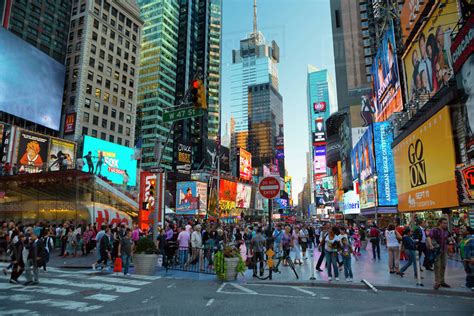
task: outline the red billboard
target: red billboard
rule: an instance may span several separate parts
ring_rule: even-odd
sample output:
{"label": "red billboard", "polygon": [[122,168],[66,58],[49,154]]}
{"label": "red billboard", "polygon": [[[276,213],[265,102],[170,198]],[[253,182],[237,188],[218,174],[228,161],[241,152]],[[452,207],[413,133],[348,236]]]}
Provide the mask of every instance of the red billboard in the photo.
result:
{"label": "red billboard", "polygon": [[75,130],[76,114],[77,113],[70,113],[66,115],[64,126],[64,135],[73,134]]}
{"label": "red billboard", "polygon": [[146,171],[142,171],[140,175],[140,183],[139,206],[139,225],[142,230],[147,230],[151,222],[149,218],[154,209],[156,192],[156,175]]}

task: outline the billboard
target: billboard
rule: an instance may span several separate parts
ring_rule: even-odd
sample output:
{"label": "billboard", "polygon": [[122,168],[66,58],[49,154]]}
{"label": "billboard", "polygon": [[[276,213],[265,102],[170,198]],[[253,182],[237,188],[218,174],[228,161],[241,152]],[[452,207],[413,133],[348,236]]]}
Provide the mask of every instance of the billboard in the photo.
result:
{"label": "billboard", "polygon": [[176,195],[176,207],[175,209],[177,214],[186,215],[196,215],[199,209],[200,199],[198,195],[199,194],[197,188],[197,182],[177,182]]}
{"label": "billboard", "polygon": [[323,102],[314,102],[313,105],[313,110],[315,114],[325,112],[327,107],[326,102],[322,101]]}
{"label": "billboard", "polygon": [[398,206],[400,211],[414,211],[445,208],[458,206],[458,200],[457,187],[455,175],[456,165],[451,123],[449,108],[446,106],[423,124],[393,148],[395,167],[396,181],[399,201]]}
{"label": "billboard", "polygon": [[323,146],[319,147],[313,147],[313,170],[314,174],[326,174],[326,148]]}
{"label": "billboard", "polygon": [[353,214],[359,214],[360,212],[360,205],[359,196],[355,191],[351,190],[345,193],[344,192],[343,202],[343,206],[342,211],[344,215]]}
{"label": "billboard", "polygon": [[247,209],[250,208],[251,196],[252,190],[251,186],[242,184],[243,183],[237,183],[236,202],[236,207],[239,208],[243,208]]}
{"label": "billboard", "polygon": [[321,117],[315,120],[315,130],[312,134],[312,138],[313,146],[324,145],[326,142],[325,128],[324,119]]}
{"label": "billboard", "polygon": [[179,174],[190,175],[191,171],[192,157],[192,148],[191,146],[187,144],[177,143],[176,148],[177,152],[177,156],[176,169]]}
{"label": "billboard", "polygon": [[30,173],[35,173],[43,171],[47,165],[48,159],[49,148],[50,138],[47,136],[23,130],[19,130],[19,141],[17,157],[18,157],[18,164],[20,171],[24,171]]}
{"label": "billboard", "polygon": [[[127,186],[135,186],[136,184],[137,161],[133,159],[134,149],[124,146],[119,145],[106,141],[88,136],[84,136],[83,155],[84,157],[90,151],[93,157],[94,169],[95,172],[103,176],[113,183],[118,184],[123,184],[124,176],[128,175],[128,179]],[[99,173],[97,169],[99,157],[103,157],[103,164]],[[81,171],[88,172],[87,162]]]}
{"label": "billboard", "polygon": [[65,67],[61,64],[17,36],[3,28],[0,28],[0,112],[8,113],[55,130],[59,130],[65,75]]}
{"label": "billboard", "polygon": [[410,0],[405,2],[401,10],[400,17],[400,21],[402,33],[402,40],[404,44],[413,31],[415,26],[420,18],[421,18],[422,14],[430,1],[422,0]]}
{"label": "billboard", "polygon": [[357,179],[361,182],[373,175],[375,168],[375,162],[373,142],[373,135],[372,128],[368,128],[361,138],[352,151],[351,157],[352,167],[352,172],[353,180]]}
{"label": "billboard", "polygon": [[457,73],[470,56],[474,53],[474,14],[471,15],[465,25],[460,29],[453,42],[451,46],[451,50],[453,62],[453,69],[455,73]]}
{"label": "billboard", "polygon": [[377,123],[374,123],[373,127],[376,168],[378,177],[377,180],[378,206],[396,206],[398,203],[398,198],[396,188],[394,161],[391,146],[393,139],[393,130],[390,122],[381,122]]}
{"label": "billboard", "polygon": [[208,195],[207,191],[208,187],[207,183],[201,182],[196,182],[196,186],[197,194],[199,198],[199,207],[198,211],[199,215],[206,215],[206,210]]}
{"label": "billboard", "polygon": [[241,148],[239,150],[239,177],[244,180],[248,180],[248,181],[252,180],[252,158],[251,153]]}
{"label": "billboard", "polygon": [[433,13],[420,31],[416,39],[412,41],[412,44],[403,57],[403,62],[405,66],[406,82],[409,101],[418,101],[420,108],[443,86],[447,84],[453,73],[451,50],[451,33],[458,20],[457,5],[456,0],[447,0],[443,6],[437,6]]}
{"label": "billboard", "polygon": [[156,175],[146,171],[142,171],[140,174],[140,181],[139,204],[139,215],[138,217],[139,221],[139,225],[141,229],[148,229],[150,222],[149,215],[154,211],[155,199],[155,195],[157,191],[156,184]]}
{"label": "billboard", "polygon": [[63,130],[64,135],[74,134],[75,129],[76,117],[76,113],[70,113],[66,115],[65,119],[64,128],[64,132]]}
{"label": "billboard", "polygon": [[392,113],[401,111],[403,108],[403,104],[401,94],[400,82],[397,57],[396,54],[396,45],[393,24],[391,21],[385,32],[376,55],[374,58],[371,70],[374,95],[375,99],[375,115],[376,121],[385,121]]}
{"label": "billboard", "polygon": [[356,127],[358,128],[353,128],[351,129],[352,143],[352,148],[354,148],[359,141],[367,130],[367,127]]}
{"label": "billboard", "polygon": [[66,141],[62,139],[51,138],[50,143],[49,154],[50,162],[49,166],[49,170],[56,171],[62,169],[71,169],[74,165],[76,150],[76,144],[73,142]]}
{"label": "billboard", "polygon": [[284,179],[285,184],[284,186],[284,190],[291,198],[292,194],[292,177],[290,176],[285,176]]}
{"label": "billboard", "polygon": [[235,209],[236,205],[237,186],[237,182],[228,181],[230,180],[220,179],[219,196],[219,202],[220,216],[233,216],[233,215],[237,216],[241,213]]}
{"label": "billboard", "polygon": [[360,208],[363,209],[371,208],[376,206],[375,184],[375,182],[373,178],[367,180],[362,182],[360,186],[360,193],[359,197],[360,203]]}

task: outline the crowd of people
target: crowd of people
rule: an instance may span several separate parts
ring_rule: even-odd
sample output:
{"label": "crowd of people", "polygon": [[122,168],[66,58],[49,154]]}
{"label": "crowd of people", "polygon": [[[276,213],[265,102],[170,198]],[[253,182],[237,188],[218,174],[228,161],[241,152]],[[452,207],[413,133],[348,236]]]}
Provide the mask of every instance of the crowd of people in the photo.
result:
{"label": "crowd of people", "polygon": [[[388,273],[404,277],[407,270],[413,267],[413,275],[417,279],[422,277],[418,273],[424,270],[433,271],[435,278],[434,288],[449,287],[444,277],[448,257],[458,254],[463,262],[466,274],[466,286],[474,289],[474,236],[471,227],[456,228],[449,233],[447,219],[441,218],[436,227],[428,228],[421,219],[411,226],[396,226],[391,224],[384,228],[380,228],[375,225],[347,225],[330,223],[316,224],[294,224],[278,223],[270,227],[255,223],[230,224],[180,219],[166,222],[165,227],[159,226],[155,242],[158,250],[163,256],[163,264],[177,266],[185,270],[193,268],[201,271],[214,268],[214,254],[225,247],[232,247],[238,249],[253,272],[253,277],[263,276],[266,257],[265,252],[270,248],[276,253],[275,258],[282,258],[283,265],[287,265],[290,257],[296,265],[307,264],[308,260],[314,253],[312,249],[318,249],[320,253],[314,268],[320,273],[324,261],[328,282],[339,281],[339,276],[342,271],[347,282],[353,281],[352,258],[358,259],[370,243],[373,262],[381,259],[381,246],[386,246],[388,254]],[[121,258],[123,265],[123,273],[129,276],[129,266],[135,246],[141,237],[152,237],[152,230],[142,231],[136,224],[131,228],[124,224],[98,227],[94,225],[73,225],[70,221],[58,226],[38,223],[32,225],[10,222],[1,222],[2,228],[0,232],[0,250],[5,252],[11,257],[11,264],[4,272],[11,268],[10,283],[17,283],[20,275],[25,271],[28,284],[36,284],[38,280],[38,269],[42,267],[45,271],[51,253],[56,247],[59,256],[66,257],[88,256],[95,248],[96,262],[92,265],[92,269],[111,270],[116,258]]]}

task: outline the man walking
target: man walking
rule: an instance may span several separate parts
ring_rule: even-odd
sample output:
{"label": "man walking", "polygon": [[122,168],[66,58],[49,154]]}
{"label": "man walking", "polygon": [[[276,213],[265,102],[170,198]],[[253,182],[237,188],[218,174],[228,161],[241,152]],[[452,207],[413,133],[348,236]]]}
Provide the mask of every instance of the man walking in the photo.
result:
{"label": "man walking", "polygon": [[321,268],[322,263],[325,257],[324,249],[325,249],[326,238],[329,230],[329,225],[327,224],[326,223],[323,227],[322,231],[320,233],[320,241],[318,247],[318,248],[320,252],[320,256],[317,263],[316,268],[316,269],[318,272],[322,272],[323,271]]}
{"label": "man walking", "polygon": [[[414,230],[413,237],[413,238],[417,244],[418,256],[420,260],[420,264],[421,262],[421,256],[423,253],[424,257],[423,266],[428,270],[432,270],[429,265],[428,258],[428,250],[426,246],[426,234],[423,220],[418,220],[417,225]],[[424,271],[421,268],[420,266],[420,271]]]}
{"label": "man walking", "polygon": [[435,276],[435,280],[434,289],[439,289],[439,287],[443,287],[450,288],[450,285],[447,284],[444,279],[447,261],[447,254],[449,231],[448,233],[447,226],[448,226],[447,219],[443,218],[438,220],[438,227],[432,229],[430,233],[430,237],[431,241],[429,245],[430,250],[436,254],[436,258],[434,264]]}
{"label": "man walking", "polygon": [[257,277],[257,262],[261,263],[260,264],[260,276],[263,276],[264,272],[264,251],[265,239],[262,235],[262,229],[260,226],[257,230],[257,232],[256,236],[252,238],[251,243],[251,249],[253,264],[253,277]]}
{"label": "man walking", "polygon": [[[30,238],[30,247],[27,259],[26,270],[26,277],[27,281],[26,281],[25,285],[35,285],[39,284],[39,273],[38,268],[43,265],[43,263],[45,256],[45,249],[43,243],[39,241],[37,236],[35,233],[31,233]],[[33,271],[33,274],[30,272]]]}

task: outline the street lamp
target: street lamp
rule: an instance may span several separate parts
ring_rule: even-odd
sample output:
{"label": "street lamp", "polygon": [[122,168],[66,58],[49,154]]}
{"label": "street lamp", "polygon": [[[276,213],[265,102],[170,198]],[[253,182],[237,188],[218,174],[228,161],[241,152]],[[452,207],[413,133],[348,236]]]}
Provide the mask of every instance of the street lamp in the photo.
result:
{"label": "street lamp", "polygon": [[378,177],[376,172],[375,172],[373,177],[374,181],[373,186],[374,184],[375,200],[375,223],[378,227],[378,198],[377,185]]}

